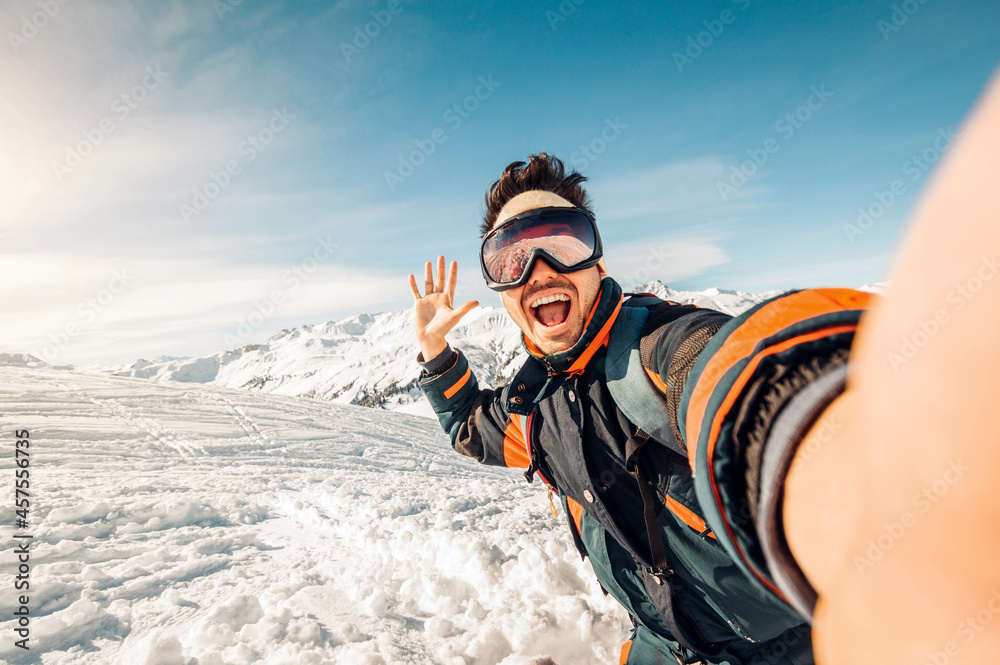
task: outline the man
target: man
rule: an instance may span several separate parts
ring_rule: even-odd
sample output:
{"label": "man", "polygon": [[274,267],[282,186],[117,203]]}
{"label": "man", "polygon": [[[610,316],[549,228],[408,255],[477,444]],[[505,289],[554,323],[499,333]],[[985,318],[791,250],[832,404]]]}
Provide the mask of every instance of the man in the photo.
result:
{"label": "man", "polygon": [[[662,391],[668,422],[651,440],[631,421],[648,419],[611,387],[619,378],[616,348],[634,311],[603,267],[599,234],[577,174],[565,175],[558,160],[542,155],[509,166],[488,192],[482,259],[483,273],[523,332],[530,359],[507,388],[480,391],[464,357],[446,344],[444,336],[476,302],[453,309],[456,263],[445,281],[443,256],[436,276],[428,263],[423,298],[410,275],[426,394],[458,451],[488,463],[527,468],[528,479],[537,474],[562,496],[575,542],[588,554],[602,586],[626,607],[638,626],[621,662],[813,662],[806,617],[812,619],[819,663],[905,663],[990,662],[1000,644],[1000,620],[991,603],[1000,586],[993,479],[1000,460],[991,422],[1000,394],[995,378],[1000,362],[994,343],[1000,320],[996,252],[1000,250],[1000,209],[986,175],[1000,146],[1000,91],[992,91],[930,194],[904,252],[885,304],[849,290],[817,289],[783,294],[736,318],[688,306],[654,305],[635,345],[651,384]],[[854,345],[859,313],[870,310],[872,322]],[[906,340],[920,344],[921,353],[906,352]],[[848,350],[853,371],[845,380]]]}
{"label": "man", "polygon": [[[607,275],[598,234],[579,173],[566,174],[561,161],[543,154],[510,165],[488,193],[482,257],[485,276],[522,332],[531,359],[507,391],[479,390],[463,355],[450,349],[443,337],[476,302],[450,308],[457,277],[454,261],[444,284],[444,258],[439,256],[436,282],[428,263],[423,298],[411,274],[416,313],[415,324],[426,374],[421,383],[458,451],[486,463],[528,468],[529,481],[536,471],[579,517],[571,526],[576,543],[589,556],[603,586],[630,611],[638,626],[631,662],[645,662],[644,648],[688,663],[701,658],[738,665],[780,643],[791,663],[812,663],[806,620],[781,600],[758,589],[718,545],[699,512],[687,459],[667,447],[678,449],[677,401],[668,399],[672,427],[659,436],[665,440],[636,456],[643,477],[633,477],[625,445],[636,431],[609,391],[605,363],[607,345],[624,300],[620,286]],[[725,314],[692,306],[669,305],[669,322],[651,331],[656,337],[648,364],[657,369],[663,388],[684,383],[676,368],[689,368],[708,340],[731,318]],[[660,571],[655,560],[658,534],[648,531],[642,485],[652,485],[651,500],[666,532]],[[664,502],[674,507],[664,514]]]}

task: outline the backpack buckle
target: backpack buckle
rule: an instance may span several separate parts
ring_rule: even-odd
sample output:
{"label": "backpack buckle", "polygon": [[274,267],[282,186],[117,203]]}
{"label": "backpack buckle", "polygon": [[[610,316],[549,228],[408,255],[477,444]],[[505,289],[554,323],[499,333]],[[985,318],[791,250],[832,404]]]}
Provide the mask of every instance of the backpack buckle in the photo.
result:
{"label": "backpack buckle", "polygon": [[661,585],[674,576],[674,571],[668,567],[661,568],[657,568],[650,566],[648,566],[641,569],[653,578],[657,585]]}

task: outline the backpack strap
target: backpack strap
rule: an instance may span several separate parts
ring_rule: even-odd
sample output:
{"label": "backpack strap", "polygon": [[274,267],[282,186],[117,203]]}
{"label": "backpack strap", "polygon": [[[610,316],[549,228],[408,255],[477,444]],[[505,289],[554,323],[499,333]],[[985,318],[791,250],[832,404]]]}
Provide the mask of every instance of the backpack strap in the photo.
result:
{"label": "backpack strap", "polygon": [[653,384],[654,379],[644,367],[642,353],[650,344],[643,344],[666,323],[686,309],[680,305],[651,296],[642,295],[629,298],[624,303],[611,331],[605,362],[605,369],[607,385],[617,405],[628,419],[652,438],[686,458],[687,453],[681,440],[675,436],[669,408],[661,388]]}
{"label": "backpack strap", "polygon": [[625,453],[626,457],[626,468],[636,479],[643,503],[643,514],[649,542],[652,566],[646,570],[659,585],[674,575],[668,564],[666,557],[666,550],[661,529],[657,520],[656,509],[658,502],[638,462],[638,454],[651,437],[640,428],[627,440]]}

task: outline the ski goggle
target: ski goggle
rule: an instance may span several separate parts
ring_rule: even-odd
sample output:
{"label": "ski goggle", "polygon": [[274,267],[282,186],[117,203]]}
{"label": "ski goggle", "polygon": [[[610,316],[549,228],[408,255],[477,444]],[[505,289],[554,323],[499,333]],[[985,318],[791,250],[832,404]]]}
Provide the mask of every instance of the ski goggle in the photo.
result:
{"label": "ski goggle", "polygon": [[542,257],[556,272],[565,273],[586,269],[596,264],[604,254],[594,215],[580,208],[560,207],[545,207],[527,211],[508,219],[484,238],[480,254],[482,272],[489,288],[496,291],[503,291],[523,285],[530,276],[536,261]]}

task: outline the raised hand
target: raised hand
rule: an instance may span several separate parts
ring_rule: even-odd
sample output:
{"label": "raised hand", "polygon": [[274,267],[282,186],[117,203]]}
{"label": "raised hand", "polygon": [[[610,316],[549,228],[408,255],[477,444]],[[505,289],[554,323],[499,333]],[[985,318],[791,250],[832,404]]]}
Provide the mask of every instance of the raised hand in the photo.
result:
{"label": "raised hand", "polygon": [[445,259],[443,255],[437,258],[437,276],[435,280],[432,264],[429,260],[425,265],[425,295],[421,297],[415,276],[409,274],[409,282],[414,301],[414,327],[424,360],[429,360],[437,356],[448,347],[444,336],[456,326],[464,315],[479,304],[478,301],[467,301],[458,309],[454,309],[454,297],[457,281],[457,261],[452,261],[445,281]]}

